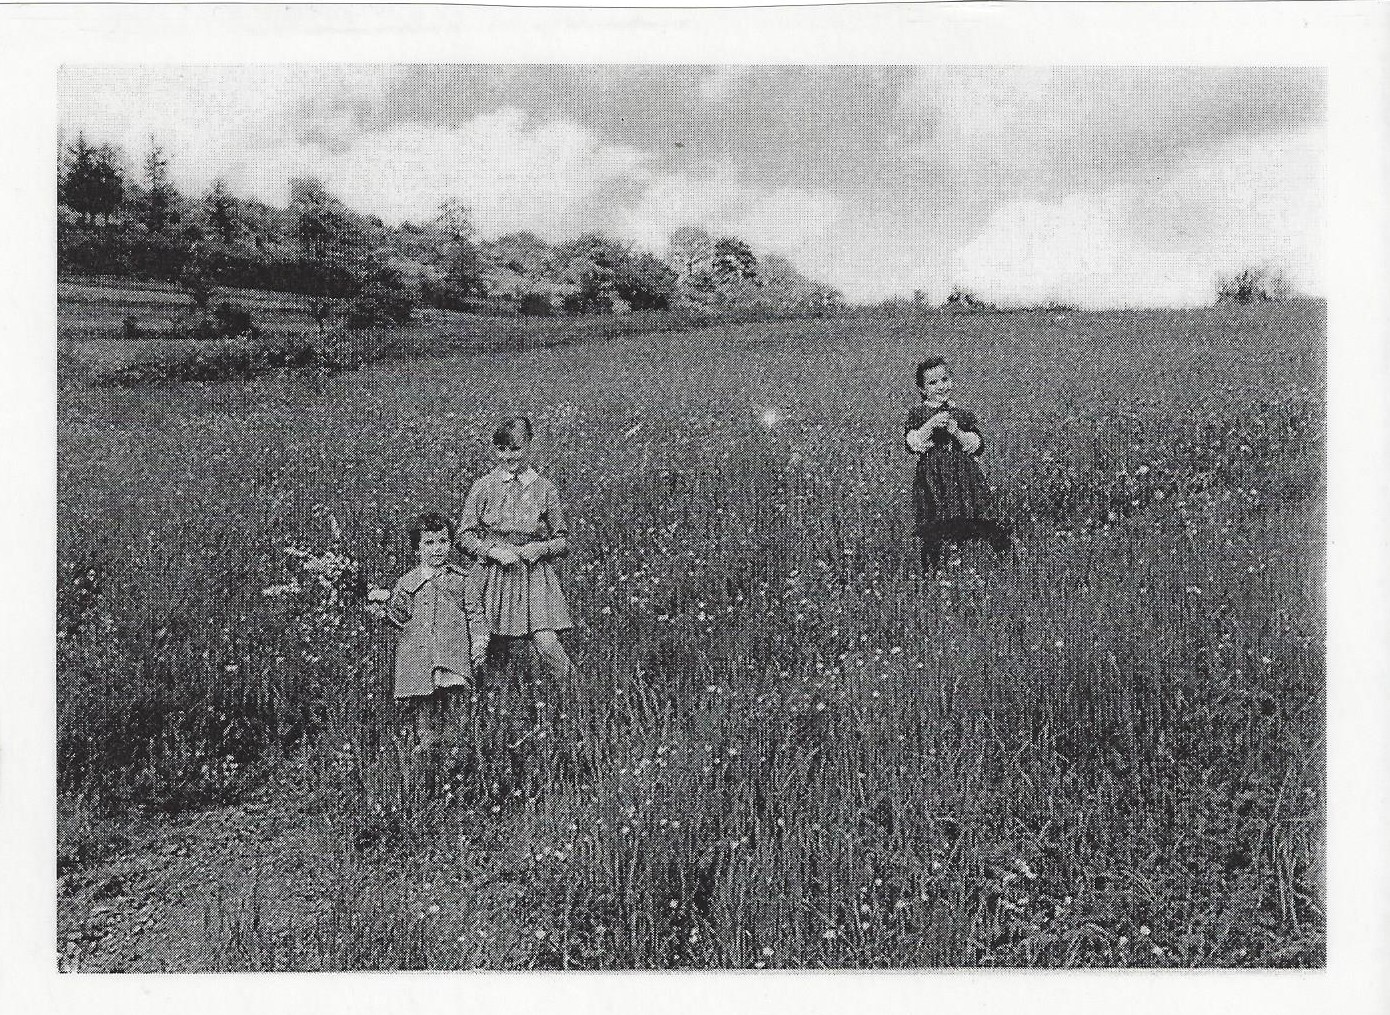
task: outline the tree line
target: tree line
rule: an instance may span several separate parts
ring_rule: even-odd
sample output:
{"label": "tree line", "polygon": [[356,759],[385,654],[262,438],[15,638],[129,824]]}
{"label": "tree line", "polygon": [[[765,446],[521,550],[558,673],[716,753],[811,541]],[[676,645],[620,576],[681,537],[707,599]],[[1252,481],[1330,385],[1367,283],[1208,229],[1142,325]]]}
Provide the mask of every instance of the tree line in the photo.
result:
{"label": "tree line", "polygon": [[465,312],[516,312],[538,315],[672,309],[823,309],[843,302],[838,290],[805,277],[785,256],[757,252],[744,239],[687,225],[673,231],[663,252],[648,251],[595,230],[555,244],[525,230],[487,239],[479,237],[469,205],[458,197],[443,201],[429,221],[387,225],[380,217],[351,210],[315,178],[293,179],[284,209],[235,195],[222,179],[196,197],[181,193],[170,181],[168,152],[153,139],[138,173],[130,172],[120,149],[108,144],[92,145],[82,132],[60,152],[58,171],[60,271],[77,274],[130,275],[171,279],[196,290],[209,284],[298,292],[325,299],[351,299],[377,324],[404,323],[418,304]]}

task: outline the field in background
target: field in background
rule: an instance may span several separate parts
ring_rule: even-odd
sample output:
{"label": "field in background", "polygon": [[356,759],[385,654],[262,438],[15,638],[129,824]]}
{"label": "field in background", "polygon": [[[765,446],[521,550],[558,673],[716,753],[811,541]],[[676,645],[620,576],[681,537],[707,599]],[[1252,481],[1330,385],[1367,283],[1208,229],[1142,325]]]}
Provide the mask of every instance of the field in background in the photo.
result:
{"label": "field in background", "polygon": [[[264,968],[1056,965],[1320,965],[1323,961],[1323,306],[1282,304],[1201,310],[787,321],[609,338],[602,343],[378,365],[353,372],[135,392],[65,385],[59,394],[60,945],[68,968]],[[575,547],[563,575],[580,626],[567,639],[581,674],[576,686],[538,687],[515,659],[516,688],[479,698],[465,740],[425,788],[409,779],[387,683],[391,638],[366,620],[355,592],[407,568],[404,523],[426,506],[457,514],[495,418],[518,411],[537,418],[541,452],[573,515]],[[933,351],[951,358],[961,399],[985,419],[989,473],[1023,538],[1019,560],[1002,565],[969,553],[937,582],[916,574],[909,520],[910,463],[899,445],[914,360]]]}

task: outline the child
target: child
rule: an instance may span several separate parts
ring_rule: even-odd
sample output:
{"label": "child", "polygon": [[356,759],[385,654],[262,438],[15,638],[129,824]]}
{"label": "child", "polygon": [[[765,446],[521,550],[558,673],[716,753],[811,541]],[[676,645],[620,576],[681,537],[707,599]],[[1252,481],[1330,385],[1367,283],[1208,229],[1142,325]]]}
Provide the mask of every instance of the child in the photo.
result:
{"label": "child", "polygon": [[416,750],[427,750],[435,742],[434,713],[444,706],[452,688],[472,688],[474,666],[482,661],[487,643],[486,625],[480,605],[471,595],[464,572],[448,560],[454,544],[454,528],[448,519],[438,513],[421,514],[410,527],[411,544],[420,563],[398,580],[385,605],[384,616],[402,632],[395,655],[394,698],[411,703],[417,737]]}
{"label": "child", "polygon": [[909,412],[905,428],[905,441],[909,450],[918,455],[914,485],[915,526],[922,543],[922,564],[925,571],[933,571],[939,563],[944,542],[959,543],[974,539],[987,540],[997,553],[1009,552],[1012,543],[1008,524],[993,517],[993,500],[977,458],[983,445],[975,415],[948,400],[953,386],[944,358],[934,356],[918,364],[915,376],[922,403]]}
{"label": "child", "polygon": [[567,529],[555,484],[535,470],[531,460],[533,433],[529,420],[521,416],[502,423],[492,437],[498,467],[477,480],[469,491],[459,526],[459,545],[476,561],[469,575],[470,586],[480,599],[490,634],[511,638],[530,638],[551,678],[562,679],[570,675],[571,663],[557,635],[572,626],[567,604],[551,561],[568,552]]}

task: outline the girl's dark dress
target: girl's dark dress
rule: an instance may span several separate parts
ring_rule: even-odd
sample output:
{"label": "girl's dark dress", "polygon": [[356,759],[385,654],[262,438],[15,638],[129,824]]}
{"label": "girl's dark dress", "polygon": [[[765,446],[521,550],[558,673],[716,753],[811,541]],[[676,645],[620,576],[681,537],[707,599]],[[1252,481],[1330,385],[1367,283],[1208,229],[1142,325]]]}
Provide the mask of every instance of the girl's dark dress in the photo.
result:
{"label": "girl's dark dress", "polygon": [[[947,541],[959,543],[971,539],[987,540],[996,551],[1005,552],[1011,547],[1010,526],[995,517],[994,501],[977,458],[981,445],[968,454],[952,434],[943,427],[933,430],[926,451],[918,455],[913,491],[916,529],[922,541],[923,567],[929,569],[939,563],[943,544]],[[924,403],[909,410],[904,433],[918,429],[939,412],[948,411],[961,431],[979,436],[978,421],[973,413],[948,402],[935,406]]]}

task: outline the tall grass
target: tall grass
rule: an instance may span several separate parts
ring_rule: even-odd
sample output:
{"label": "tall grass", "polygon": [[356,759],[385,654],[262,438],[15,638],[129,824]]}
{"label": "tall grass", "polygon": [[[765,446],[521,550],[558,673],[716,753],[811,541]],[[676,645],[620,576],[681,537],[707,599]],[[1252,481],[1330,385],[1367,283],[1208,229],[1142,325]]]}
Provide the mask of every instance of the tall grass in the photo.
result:
{"label": "tall grass", "polygon": [[[60,776],[65,790],[101,805],[180,809],[232,800],[293,770],[296,807],[330,818],[338,854],[381,877],[342,887],[317,923],[271,931],[245,896],[208,911],[209,965],[239,968],[356,968],[491,965],[570,968],[990,965],[1312,965],[1321,964],[1322,716],[1320,311],[1270,310],[1068,316],[1051,322],[977,318],[779,323],[374,369],[353,376],[148,394],[69,389],[60,425]],[[390,641],[365,619],[355,592],[406,567],[401,521],[424,506],[456,511],[496,414],[533,411],[576,524],[565,580],[581,624],[568,638],[580,673],[563,687],[540,683],[523,656],[501,661],[460,718],[464,736],[421,780],[386,692]],[[938,349],[950,356],[989,427],[992,475],[1024,538],[1015,561],[967,552],[937,581],[918,576],[905,512],[909,474],[896,444],[911,360]],[[400,865],[511,873],[506,887],[420,912],[384,886]]]}

